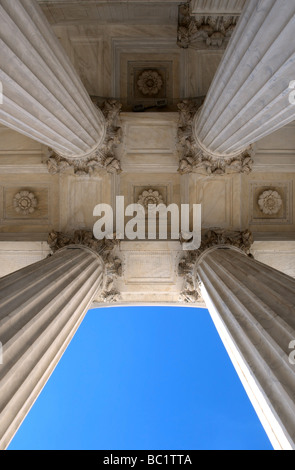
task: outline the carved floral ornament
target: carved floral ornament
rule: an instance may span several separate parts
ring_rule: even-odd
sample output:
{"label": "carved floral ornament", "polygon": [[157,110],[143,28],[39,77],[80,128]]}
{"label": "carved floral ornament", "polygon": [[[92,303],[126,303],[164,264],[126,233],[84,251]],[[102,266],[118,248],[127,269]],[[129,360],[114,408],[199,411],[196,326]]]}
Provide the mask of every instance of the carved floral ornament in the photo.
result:
{"label": "carved floral ornament", "polygon": [[145,95],[150,95],[148,96],[157,95],[161,89],[163,85],[163,81],[161,75],[155,70],[146,70],[141,73],[137,82],[138,89]]}
{"label": "carved floral ornament", "polygon": [[117,279],[122,276],[122,261],[117,255],[116,249],[120,242],[116,239],[108,239],[98,240],[93,237],[93,232],[85,230],[76,230],[75,232],[68,234],[61,232],[52,231],[48,237],[48,243],[53,254],[60,249],[70,245],[82,245],[92,249],[100,255],[104,262],[105,268],[105,277],[103,290],[95,300],[103,303],[114,303],[120,301],[121,297],[116,284]]}
{"label": "carved floral ornament", "polygon": [[106,170],[109,173],[118,174],[122,171],[120,162],[115,155],[115,147],[121,144],[122,134],[122,130],[117,124],[122,106],[117,100],[105,100],[101,106],[94,96],[92,100],[96,106],[100,108],[105,118],[107,127],[105,139],[103,145],[96,149],[89,156],[74,159],[61,157],[51,149],[49,149],[49,157],[47,161],[48,172],[53,175],[67,171],[69,168],[73,168],[75,175],[80,176],[89,176],[102,169]]}
{"label": "carved floral ornament", "polygon": [[190,11],[190,3],[179,5],[178,34],[177,41],[178,47],[185,48],[192,47],[196,49],[216,49],[225,48],[236,26],[238,20],[238,16],[204,16],[200,15],[196,16],[191,16]]}
{"label": "carved floral ornament", "polygon": [[277,191],[270,189],[260,194],[258,201],[258,204],[261,211],[262,212],[266,215],[274,215],[278,213],[281,208],[283,203],[282,199],[280,195]]}
{"label": "carved floral ornament", "polygon": [[152,189],[147,189],[149,190],[144,190],[142,194],[140,195],[138,200],[137,203],[140,204],[147,210],[149,205],[157,205],[162,204],[164,203],[162,195],[156,190]]}
{"label": "carved floral ornament", "polygon": [[251,232],[247,230],[241,232],[237,231],[230,231],[223,229],[214,229],[206,231],[202,235],[202,239],[200,249],[193,251],[187,251],[184,257],[180,260],[178,268],[178,273],[183,279],[183,288],[178,301],[186,303],[195,303],[201,300],[201,293],[197,282],[196,282],[194,270],[195,264],[202,253],[209,248],[220,245],[229,245],[237,248],[243,251],[247,256],[251,256],[251,247],[253,243],[253,237]]}
{"label": "carved floral ornament", "polygon": [[33,214],[38,205],[38,202],[36,197],[34,193],[26,190],[23,190],[18,192],[15,196],[13,200],[13,203],[15,210],[18,214],[25,215],[25,216]]}
{"label": "carved floral ornament", "polygon": [[178,104],[179,113],[178,136],[178,151],[180,159],[179,170],[180,174],[184,174],[197,172],[211,176],[224,175],[227,173],[241,173],[248,174],[252,171],[254,151],[252,147],[250,147],[238,155],[230,157],[221,158],[211,155],[200,146],[194,137],[193,132],[193,122],[196,115],[200,109],[201,103],[194,100],[185,100]]}

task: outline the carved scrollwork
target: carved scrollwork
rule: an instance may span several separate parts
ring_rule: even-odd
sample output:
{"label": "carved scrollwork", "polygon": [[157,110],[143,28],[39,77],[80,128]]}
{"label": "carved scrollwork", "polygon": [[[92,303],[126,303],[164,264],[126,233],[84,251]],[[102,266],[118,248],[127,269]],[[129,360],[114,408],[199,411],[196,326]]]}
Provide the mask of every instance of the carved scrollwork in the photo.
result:
{"label": "carved scrollwork", "polygon": [[179,47],[184,48],[192,47],[196,49],[225,49],[236,26],[238,20],[238,16],[190,16],[190,4],[186,3],[179,6],[178,26],[177,43]]}
{"label": "carved scrollwork", "polygon": [[185,256],[181,259],[178,268],[178,273],[184,280],[183,290],[180,295],[179,302],[194,303],[201,299],[201,295],[197,280],[193,277],[195,276],[194,269],[196,262],[200,255],[207,249],[214,246],[223,245],[229,245],[238,248],[251,257],[250,250],[253,243],[253,238],[251,232],[247,230],[241,232],[237,231],[229,231],[222,229],[212,229],[203,234],[200,248],[198,250],[186,252]]}
{"label": "carved scrollwork", "polygon": [[209,175],[223,175],[227,173],[241,173],[248,174],[252,171],[253,163],[253,151],[251,147],[237,156],[219,158],[210,154],[200,147],[194,137],[192,128],[194,118],[200,107],[200,103],[193,100],[185,100],[178,104],[179,113],[178,136],[178,150],[180,157],[179,171],[181,175],[194,172],[200,172]]}
{"label": "carved scrollwork", "polygon": [[52,231],[48,237],[48,243],[51,249],[52,253],[54,253],[60,249],[70,245],[84,245],[98,253],[104,261],[105,267],[105,280],[103,290],[96,299],[96,300],[107,303],[120,301],[120,294],[116,287],[116,279],[122,276],[122,260],[115,254],[116,248],[120,242],[114,236],[114,239],[107,239],[99,240],[95,239],[91,231],[83,230],[78,230],[71,234],[67,234],[60,232]]}
{"label": "carved scrollwork", "polygon": [[[121,128],[117,126],[118,119],[122,106],[117,100],[106,100],[99,106],[105,118],[107,127],[105,139],[103,145],[96,149],[86,157],[77,158],[73,159],[61,157],[51,149],[49,149],[49,157],[47,161],[48,173],[53,174],[61,173],[70,168],[74,168],[74,173],[78,176],[84,176],[91,175],[98,170],[103,169],[110,173],[115,173],[117,174],[121,172],[121,165],[119,160],[115,157],[114,148],[121,143],[122,133]],[[94,103],[98,107],[98,102],[93,98]]]}

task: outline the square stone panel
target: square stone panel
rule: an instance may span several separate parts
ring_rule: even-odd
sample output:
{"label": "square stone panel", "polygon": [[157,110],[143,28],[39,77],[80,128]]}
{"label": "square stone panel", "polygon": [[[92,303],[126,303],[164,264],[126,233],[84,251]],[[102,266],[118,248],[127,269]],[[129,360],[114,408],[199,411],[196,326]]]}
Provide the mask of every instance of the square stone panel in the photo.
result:
{"label": "square stone panel", "polygon": [[[261,224],[265,225],[274,224],[292,224],[292,182],[279,183],[273,182],[269,183],[266,182],[251,183],[250,210],[250,223],[257,225]],[[276,214],[265,214],[260,208],[258,202],[261,195],[267,190],[276,191],[282,199],[282,206]]]}
{"label": "square stone panel", "polygon": [[[43,187],[27,186],[21,187],[4,187],[3,190],[4,195],[3,200],[4,209],[3,212],[3,216],[4,220],[19,220],[26,221],[26,223],[32,223],[32,221],[40,223],[48,223],[49,217],[49,187]],[[14,206],[14,198],[21,191],[27,191],[33,194],[37,202],[36,206],[33,213],[26,215],[21,212],[17,212]]]}
{"label": "square stone panel", "polygon": [[[136,61],[129,61],[127,75],[128,73],[128,96],[127,101],[129,105],[143,104],[145,106],[152,106],[159,100],[167,100],[168,105],[173,102],[173,61],[144,61],[140,62]],[[153,94],[145,94],[142,87],[138,86],[139,78],[143,78],[143,74],[148,71],[155,72],[156,76],[158,76],[161,81],[161,85],[158,89],[158,92]]]}

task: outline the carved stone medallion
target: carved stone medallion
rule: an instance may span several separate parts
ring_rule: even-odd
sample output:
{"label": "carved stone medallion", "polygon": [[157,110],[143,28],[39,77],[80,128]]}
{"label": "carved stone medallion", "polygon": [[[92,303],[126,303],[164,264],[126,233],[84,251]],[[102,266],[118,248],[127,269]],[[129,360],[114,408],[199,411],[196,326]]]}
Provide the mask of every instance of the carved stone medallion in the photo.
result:
{"label": "carved stone medallion", "polygon": [[260,194],[258,202],[259,207],[261,211],[262,212],[267,215],[273,215],[277,214],[280,210],[282,206],[283,202],[281,197],[279,193],[278,192],[271,189],[270,189]]}
{"label": "carved stone medallion", "polygon": [[151,205],[157,205],[162,204],[164,203],[162,195],[157,191],[153,189],[149,189],[144,191],[140,195],[138,200],[137,203],[143,205],[146,211],[148,210],[148,206]]}
{"label": "carved stone medallion", "polygon": [[15,196],[13,200],[13,203],[15,210],[17,213],[25,216],[33,214],[38,205],[38,202],[36,197],[34,193],[26,190],[23,190],[18,192]]}
{"label": "carved stone medallion", "polygon": [[158,94],[161,89],[163,85],[163,83],[161,75],[155,70],[146,70],[141,73],[137,82],[137,86],[141,93],[145,95],[153,96]]}

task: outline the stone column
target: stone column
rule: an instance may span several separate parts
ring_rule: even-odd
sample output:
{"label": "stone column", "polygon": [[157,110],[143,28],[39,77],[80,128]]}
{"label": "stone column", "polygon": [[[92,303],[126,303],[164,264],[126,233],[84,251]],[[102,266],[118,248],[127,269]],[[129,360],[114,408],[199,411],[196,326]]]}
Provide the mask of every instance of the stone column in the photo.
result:
{"label": "stone column", "polygon": [[201,292],[217,329],[249,397],[275,449],[295,449],[295,366],[290,362],[291,345],[295,338],[295,280],[284,274],[251,258],[235,247],[211,247],[200,256],[195,266],[197,276],[199,280]]}
{"label": "stone column", "polygon": [[295,17],[295,3],[288,0],[248,0],[210,88],[200,113],[196,115],[193,127],[193,135],[198,147],[205,157],[232,157],[243,153],[250,145],[289,123],[295,119],[295,106],[290,103],[289,96],[292,91],[289,87],[291,81],[295,79],[295,44],[294,39]]}
{"label": "stone column", "polygon": [[52,256],[0,279],[0,340],[3,346],[3,363],[0,367],[0,448],[5,450],[47,381],[83,319],[96,294],[102,289],[104,278],[104,263],[99,255],[89,248],[77,245],[63,248]]}
{"label": "stone column", "polygon": [[73,158],[89,156],[103,144],[106,132],[105,118],[100,110],[96,109],[75,70],[39,6],[35,0],[0,0],[0,20],[1,24],[0,37],[1,42],[0,53],[0,79],[3,89],[3,102],[0,106],[0,122],[5,125],[42,143],[51,148],[60,156]]}

